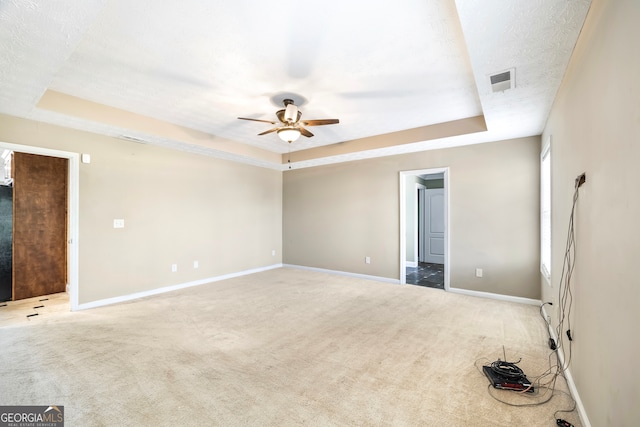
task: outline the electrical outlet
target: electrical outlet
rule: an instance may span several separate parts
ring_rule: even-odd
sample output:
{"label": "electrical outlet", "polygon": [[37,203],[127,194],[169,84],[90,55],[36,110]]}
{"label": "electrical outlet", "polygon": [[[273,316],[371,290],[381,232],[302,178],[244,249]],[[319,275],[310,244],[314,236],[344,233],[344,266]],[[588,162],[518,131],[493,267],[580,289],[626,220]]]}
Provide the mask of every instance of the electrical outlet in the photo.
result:
{"label": "electrical outlet", "polygon": [[370,264],[371,262],[371,258],[368,256],[365,257],[365,262],[366,264]]}
{"label": "electrical outlet", "polygon": [[276,249],[272,250],[272,256],[275,256],[276,254],[276,250],[274,250]]}
{"label": "electrical outlet", "polygon": [[196,269],[199,267],[199,262],[196,260],[194,260],[193,264],[193,268]]}
{"label": "electrical outlet", "polygon": [[483,276],[483,269],[481,268],[476,268],[475,272],[475,276],[479,278],[482,278]]}
{"label": "electrical outlet", "polygon": [[114,219],[113,222],[113,228],[124,228],[124,219]]}
{"label": "electrical outlet", "polygon": [[177,264],[172,264],[171,269],[172,272],[177,272],[178,268]]}

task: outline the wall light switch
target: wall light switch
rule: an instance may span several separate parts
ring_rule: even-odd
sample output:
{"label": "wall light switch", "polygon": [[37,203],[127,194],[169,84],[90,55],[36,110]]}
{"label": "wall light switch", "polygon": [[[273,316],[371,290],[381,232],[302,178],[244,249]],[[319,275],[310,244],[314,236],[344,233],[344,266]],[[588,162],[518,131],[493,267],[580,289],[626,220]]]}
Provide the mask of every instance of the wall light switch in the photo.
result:
{"label": "wall light switch", "polygon": [[84,153],[82,154],[81,155],[81,162],[87,164],[88,164],[92,161],[91,160],[90,154]]}
{"label": "wall light switch", "polygon": [[481,278],[483,277],[483,269],[479,268],[476,268],[475,273],[476,277]]}
{"label": "wall light switch", "polygon": [[177,264],[172,264],[171,269],[172,272],[177,272],[178,268]]}
{"label": "wall light switch", "polygon": [[124,228],[124,219],[114,219],[113,222],[113,228]]}

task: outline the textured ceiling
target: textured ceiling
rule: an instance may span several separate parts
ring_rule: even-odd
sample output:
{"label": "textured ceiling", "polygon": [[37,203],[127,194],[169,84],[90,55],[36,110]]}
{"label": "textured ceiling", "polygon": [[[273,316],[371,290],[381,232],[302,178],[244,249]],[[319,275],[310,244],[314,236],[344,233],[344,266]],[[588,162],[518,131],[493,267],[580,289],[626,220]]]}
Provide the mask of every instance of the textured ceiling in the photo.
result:
{"label": "textured ceiling", "polygon": [[[108,135],[139,139],[152,144],[280,169],[284,152],[306,152],[294,165],[298,167],[540,134],[589,7],[590,0],[449,0],[343,1],[331,0],[298,2],[241,0],[185,0],[177,2],[106,0],[0,1],[0,113],[37,120]],[[309,128],[316,135],[287,145],[274,134],[256,136],[272,126],[266,123],[237,120],[239,116],[273,121],[284,97],[291,97],[299,105],[304,119],[339,118],[341,124]],[[516,88],[493,94],[488,76],[492,73],[515,68]],[[483,127],[435,133],[446,124],[484,116]],[[321,151],[340,142],[343,152]],[[383,145],[373,143],[378,135],[390,134]]]}

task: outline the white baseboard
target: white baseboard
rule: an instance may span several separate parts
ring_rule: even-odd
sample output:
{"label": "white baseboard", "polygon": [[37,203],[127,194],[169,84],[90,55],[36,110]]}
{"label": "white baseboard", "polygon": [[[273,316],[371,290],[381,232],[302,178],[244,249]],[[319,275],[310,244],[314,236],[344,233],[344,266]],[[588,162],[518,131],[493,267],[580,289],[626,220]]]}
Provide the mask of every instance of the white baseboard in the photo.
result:
{"label": "white baseboard", "polygon": [[[574,382],[570,369],[568,368],[563,372],[572,396],[576,403],[576,407],[583,427],[591,427],[586,411]],[[557,350],[559,360],[562,366],[564,366],[565,358],[562,348],[558,348]],[[554,330],[549,323],[548,327],[551,338],[557,343],[559,343]],[[541,310],[545,319],[549,318],[544,306],[542,306]]]}
{"label": "white baseboard", "polygon": [[228,279],[247,275],[283,267],[282,263],[268,266],[257,268],[229,274],[207,278],[185,283],[154,289],[116,297],[104,299],[78,305],[73,311],[89,309],[109,305],[128,301],[168,292],[186,288],[210,283]]}
{"label": "white baseboard", "polygon": [[418,262],[414,261],[406,261],[405,264],[406,268],[407,267],[413,268],[418,267]]}
{"label": "white baseboard", "polygon": [[480,291],[476,291],[458,288],[453,288],[449,287],[448,292],[462,294],[472,296],[492,299],[517,303],[541,306],[541,301],[539,300],[526,298],[493,293],[486,292]]}
{"label": "white baseboard", "polygon": [[399,279],[394,279],[377,276],[367,275],[355,273],[333,270],[319,268],[287,264],[285,264],[282,266],[290,268],[320,272],[344,276],[353,277],[371,280],[388,283],[396,284],[400,283]]}

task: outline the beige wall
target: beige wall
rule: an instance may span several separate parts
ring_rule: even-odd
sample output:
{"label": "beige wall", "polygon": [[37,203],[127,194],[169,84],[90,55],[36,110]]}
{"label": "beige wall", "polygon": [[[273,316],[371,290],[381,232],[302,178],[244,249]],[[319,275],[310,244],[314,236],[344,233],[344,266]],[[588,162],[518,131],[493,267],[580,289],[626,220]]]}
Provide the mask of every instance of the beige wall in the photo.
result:
{"label": "beige wall", "polygon": [[[79,300],[81,304],[277,264],[281,262],[282,216],[282,176],[281,172],[87,133],[0,115],[0,141],[91,154],[91,164],[80,164],[79,271]],[[113,229],[114,218],[125,218],[125,229]],[[170,266],[178,263],[178,272],[172,274]],[[199,261],[199,269],[193,269],[193,260]]]}
{"label": "beige wall", "polygon": [[[399,209],[399,172],[450,166],[450,233],[451,287],[530,298],[539,298],[539,136],[520,139],[353,162],[284,172],[283,247],[284,263],[397,279],[399,275],[400,240]],[[484,268],[484,278],[475,278],[475,267]],[[371,256],[371,264],[365,264],[365,256]]]}
{"label": "beige wall", "polygon": [[573,302],[571,321],[573,336],[571,372],[591,423],[595,426],[640,426],[640,376],[637,363],[640,358],[640,341],[638,331],[640,324],[640,284],[635,264],[640,257],[640,195],[638,173],[640,162],[640,24],[640,3],[636,0],[594,0],[544,132],[544,138],[551,136],[552,198],[552,286],[542,283],[543,299],[555,303],[550,311],[557,322],[558,293],[574,180],[579,173],[586,172],[586,182],[581,189],[576,211],[576,264],[572,278]]}

